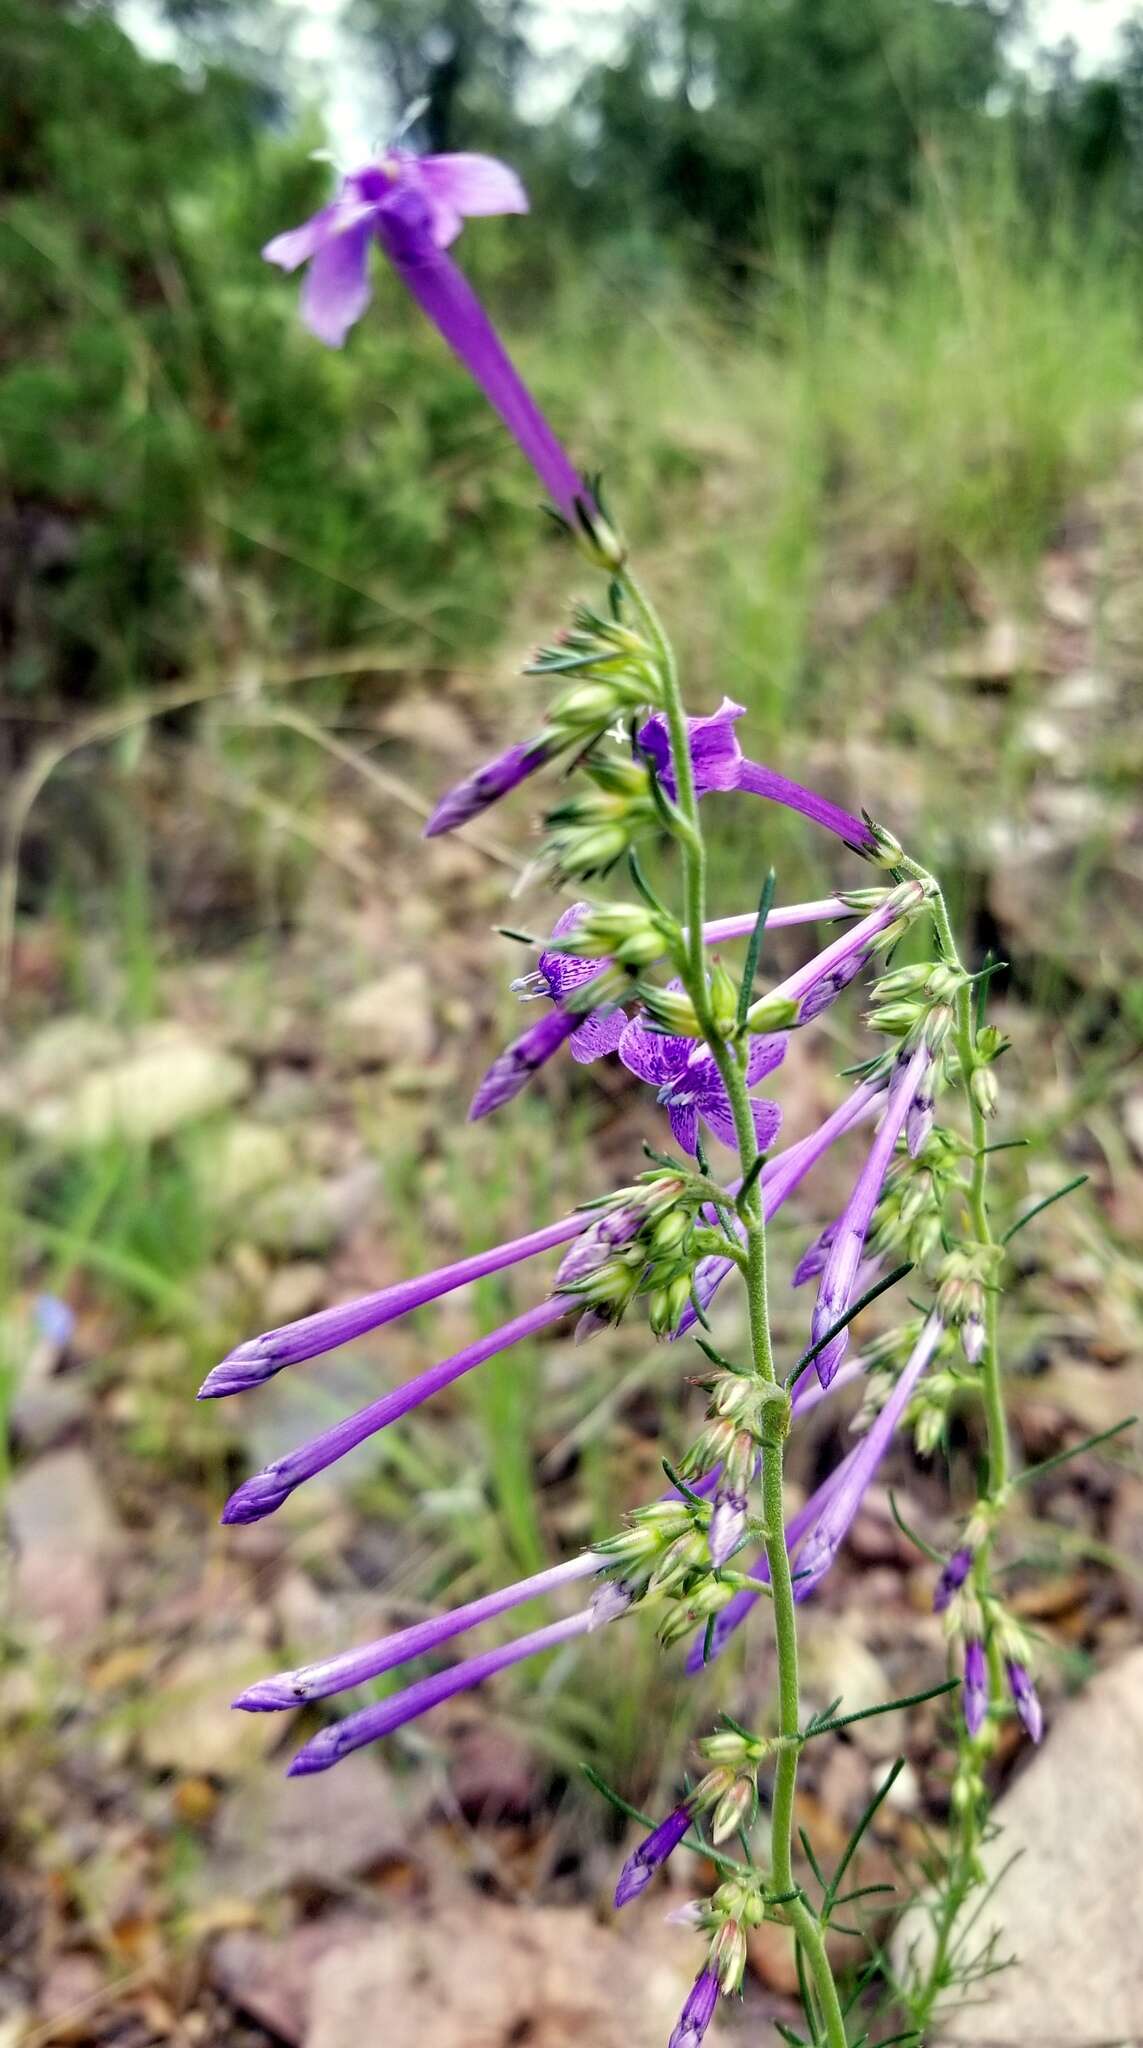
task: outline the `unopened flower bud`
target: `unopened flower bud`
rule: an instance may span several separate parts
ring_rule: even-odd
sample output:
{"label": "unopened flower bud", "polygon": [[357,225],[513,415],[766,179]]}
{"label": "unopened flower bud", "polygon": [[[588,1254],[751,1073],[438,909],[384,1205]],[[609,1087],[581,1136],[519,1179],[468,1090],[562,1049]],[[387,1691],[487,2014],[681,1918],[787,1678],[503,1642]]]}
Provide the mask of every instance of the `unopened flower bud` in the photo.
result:
{"label": "unopened flower bud", "polygon": [[658,1337],[668,1337],[678,1326],[691,1298],[691,1277],[689,1271],[678,1275],[665,1286],[655,1288],[648,1298],[648,1318],[651,1331]]}
{"label": "unopened flower bud", "polygon": [[745,1931],[737,1919],[724,1922],[715,1935],[709,1953],[709,1964],[716,1974],[723,1994],[729,1994],[739,1989],[743,1979],[747,1957],[747,1945]]}
{"label": "unopened flower bud", "polygon": [[996,1115],[999,1099],[999,1090],[995,1075],[991,1067],[977,1065],[972,1071],[969,1084],[973,1102],[982,1116],[989,1120]]}
{"label": "unopened flower bud", "polygon": [[719,961],[714,961],[709,978],[709,997],[712,1019],[720,1036],[726,1038],[732,1034],[736,1026],[738,1010],[738,988],[732,977]]}
{"label": "unopened flower bud", "polygon": [[711,1820],[711,1837],[716,1847],[748,1824],[756,1806],[757,1792],[753,1772],[748,1772],[738,1776],[719,1801]]}
{"label": "unopened flower bud", "polygon": [[651,984],[640,983],[636,991],[651,1020],[669,1035],[697,1039],[703,1034],[691,999],[681,990],[661,989]]}

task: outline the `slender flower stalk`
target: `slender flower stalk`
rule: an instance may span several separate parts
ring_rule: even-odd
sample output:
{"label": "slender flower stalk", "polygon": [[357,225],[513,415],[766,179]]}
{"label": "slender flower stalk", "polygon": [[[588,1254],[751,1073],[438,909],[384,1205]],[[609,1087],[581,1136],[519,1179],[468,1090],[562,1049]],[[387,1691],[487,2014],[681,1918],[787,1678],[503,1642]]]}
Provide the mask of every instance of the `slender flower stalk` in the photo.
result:
{"label": "slender flower stalk", "polygon": [[224,1523],[250,1523],[276,1511],[299,1485],[316,1476],[363,1442],[492,1357],[548,1329],[568,1314],[571,1303],[558,1298],[544,1301],[357,1411],[293,1452],[284,1455],[244,1482],[229,1498],[221,1516]]}

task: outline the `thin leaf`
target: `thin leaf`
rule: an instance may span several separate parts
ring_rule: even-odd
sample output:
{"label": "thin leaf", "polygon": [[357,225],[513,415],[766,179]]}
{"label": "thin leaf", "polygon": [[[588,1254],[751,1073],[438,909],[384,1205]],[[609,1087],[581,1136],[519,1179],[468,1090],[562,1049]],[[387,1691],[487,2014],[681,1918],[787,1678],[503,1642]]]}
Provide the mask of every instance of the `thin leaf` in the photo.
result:
{"label": "thin leaf", "polygon": [[721,1368],[729,1371],[737,1376],[744,1377],[750,1376],[743,1369],[717,1350],[715,1346],[701,1337],[697,1337],[695,1341],[699,1348],[712,1363]]}
{"label": "thin leaf", "polygon": [[764,881],[759,901],[757,916],[747,947],[738,999],[736,1027],[739,1034],[747,1029],[747,1014],[751,1004],[753,987],[764,929],[773,903],[776,885],[776,872],[771,866]]}
{"label": "thin leaf", "polygon": [[945,1560],[942,1554],[922,1537],[908,1524],[898,1508],[894,1493],[891,1489],[888,1496],[892,1515],[899,1529],[914,1546],[932,1561],[943,1566]]}
{"label": "thin leaf", "polygon": [[802,1356],[783,1384],[790,1389],[814,1360],[848,1324],[876,1299],[892,1287],[913,1270],[913,1261],[905,1261],[868,1288],[857,1301],[849,1306],[845,1312]]}
{"label": "thin leaf", "polygon": [[756,1157],[741,1184],[735,1197],[735,1207],[740,1217],[745,1218],[748,1199],[764,1168],[767,1155],[759,1153]]}
{"label": "thin leaf", "polygon": [[927,1690],[838,1717],[832,1720],[811,1725],[802,1737],[803,1742],[824,1733],[833,1732],[859,1721],[891,1711],[907,1708],[941,1696],[957,1689],[960,1683],[959,1679],[951,1679]]}
{"label": "thin leaf", "polygon": [[668,1460],[665,1458],[661,1460],[662,1468],[672,1485],[682,1496],[693,1504],[705,1509],[707,1503],[687,1485]]}
{"label": "thin leaf", "polygon": [[1025,1148],[1031,1144],[1031,1140],[1027,1137],[1016,1137],[1010,1139],[995,1141],[981,1147],[975,1156],[981,1157],[1010,1149]]}
{"label": "thin leaf", "polygon": [[622,1798],[591,1765],[585,1763],[580,1766],[584,1775],[596,1790],[604,1796],[620,1813],[652,1831],[657,1824],[655,1820]]}
{"label": "thin leaf", "polygon": [[635,850],[631,848],[628,853],[628,864],[633,884],[648,906],[658,915],[671,922],[670,913],[655,892],[643,871]]}
{"label": "thin leaf", "polygon": [[493,927],[495,934],[531,948],[542,946],[543,942],[532,935],[521,930],[502,925],[497,925]]}
{"label": "thin leaf", "polygon": [[1082,1440],[1077,1444],[1047,1458],[1039,1463],[1016,1474],[1011,1483],[1015,1485],[1027,1483],[1037,1479],[1045,1473],[1120,1435],[1138,1422],[1139,1416],[1131,1415],[1112,1427]]}
{"label": "thin leaf", "polygon": [[704,1329],[709,1332],[712,1327],[704,1306],[699,1298],[693,1273],[692,1275],[689,1292],[690,1303],[697,1320]]}
{"label": "thin leaf", "polygon": [[854,1902],[866,1896],[877,1894],[892,1894],[896,1892],[896,1887],[886,1882],[866,1885],[857,1888],[837,1898],[834,1904],[841,1906]]}
{"label": "thin leaf", "polygon": [[842,1879],[875,1815],[905,1766],[906,1760],[903,1756],[897,1758],[881,1786],[868,1803],[854,1829],[832,1878],[822,1906],[821,1917],[823,1921],[828,1919]]}
{"label": "thin leaf", "polygon": [[819,1885],[824,1894],[828,1888],[828,1882],[823,1873],[806,1829],[800,1826],[798,1831],[801,1844],[807,1860]]}
{"label": "thin leaf", "polygon": [[1018,1232],[1045,1210],[1075,1191],[1089,1180],[1087,1173],[1081,1173],[1051,1194],[1043,1198],[1013,1224],[1003,1235],[1000,1241],[1002,1245],[1007,1245]]}

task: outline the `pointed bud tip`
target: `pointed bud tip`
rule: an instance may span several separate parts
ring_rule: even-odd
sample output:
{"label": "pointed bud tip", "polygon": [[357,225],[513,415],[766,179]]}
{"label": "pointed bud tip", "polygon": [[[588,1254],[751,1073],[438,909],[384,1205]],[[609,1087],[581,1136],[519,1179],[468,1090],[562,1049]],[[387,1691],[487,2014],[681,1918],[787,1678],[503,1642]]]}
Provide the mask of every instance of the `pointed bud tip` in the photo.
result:
{"label": "pointed bud tip", "polygon": [[270,1678],[257,1682],[240,1693],[231,1703],[232,1709],[247,1712],[270,1712],[288,1710],[301,1704],[296,1694],[287,1682],[279,1678]]}

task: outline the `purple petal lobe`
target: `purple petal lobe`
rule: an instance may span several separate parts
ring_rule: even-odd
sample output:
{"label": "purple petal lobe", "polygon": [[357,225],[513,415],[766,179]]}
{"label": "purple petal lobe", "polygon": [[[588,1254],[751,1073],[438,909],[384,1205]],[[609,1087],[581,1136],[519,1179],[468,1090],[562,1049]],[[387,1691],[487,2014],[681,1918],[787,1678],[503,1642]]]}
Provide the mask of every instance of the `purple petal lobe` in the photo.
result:
{"label": "purple petal lobe", "polygon": [[434,199],[460,218],[528,212],[528,198],[520,179],[508,166],[489,156],[469,153],[422,156],[417,163],[418,173]]}
{"label": "purple petal lobe", "polygon": [[350,328],[362,316],[371,298],[367,259],[370,228],[366,219],[325,241],[314,253],[302,290],[301,308],[303,321],[317,338],[332,347],[340,349]]}
{"label": "purple petal lobe", "polygon": [[645,1839],[626,1861],[620,1873],[615,1893],[614,1906],[620,1908],[642,1893],[655,1873],[667,1860],[689,1829],[692,1818],[685,1802],[671,1811]]}
{"label": "purple petal lobe", "polygon": [[521,1092],[531,1077],[571,1036],[583,1020],[576,1015],[559,1009],[554,1009],[498,1055],[479,1086],[470,1106],[468,1114],[469,1121],[475,1121],[503,1106]]}
{"label": "purple petal lobe", "polygon": [[467,823],[518,786],[543,765],[549,757],[549,749],[542,744],[534,741],[526,744],[516,744],[475,771],[443,796],[423,828],[423,837],[439,836]]}
{"label": "purple petal lobe", "polygon": [[[714,791],[723,791],[736,787],[743,758],[733,727],[736,721],[745,714],[745,708],[724,697],[718,712],[707,718],[687,719],[687,728],[697,795],[701,797]],[[660,781],[672,799],[678,795],[671,754],[669,730],[665,716],[658,712],[642,726],[638,735],[639,745],[651,758]]]}
{"label": "purple petal lobe", "polygon": [[702,1971],[692,1987],[669,2041],[668,2048],[699,2048],[708,2029],[717,2004],[719,1992],[717,1975],[707,1967]]}

